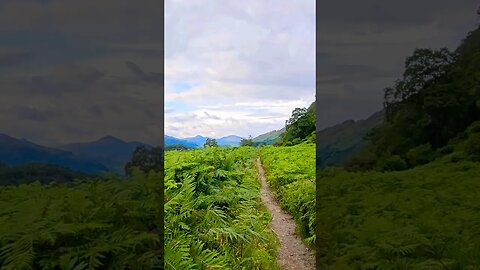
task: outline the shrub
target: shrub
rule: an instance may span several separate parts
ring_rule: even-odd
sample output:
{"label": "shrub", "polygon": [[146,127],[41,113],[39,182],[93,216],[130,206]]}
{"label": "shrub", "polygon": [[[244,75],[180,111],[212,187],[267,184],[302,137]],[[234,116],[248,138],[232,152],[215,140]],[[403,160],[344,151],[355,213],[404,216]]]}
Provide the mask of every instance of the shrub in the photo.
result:
{"label": "shrub", "polygon": [[480,161],[480,134],[471,134],[465,143],[465,152],[469,158],[476,161]]}
{"label": "shrub", "polygon": [[379,160],[378,164],[380,168],[381,171],[395,171],[404,170],[407,168],[407,164],[404,159],[397,155],[391,155],[393,156],[384,157]]}
{"label": "shrub", "polygon": [[476,121],[474,122],[466,129],[466,133],[469,134],[480,133],[480,121]]}
{"label": "shrub", "polygon": [[430,144],[423,144],[409,150],[406,155],[406,158],[409,165],[413,167],[416,166],[425,164],[429,162],[433,159],[433,156],[434,152],[433,152]]}
{"label": "shrub", "polygon": [[368,151],[354,157],[346,161],[344,165],[345,170],[350,171],[367,171],[373,169],[374,166],[377,161],[377,156],[373,153]]}
{"label": "shrub", "polygon": [[454,149],[455,148],[451,145],[448,145],[438,149],[437,152],[437,153],[441,155],[445,155],[453,153]]}

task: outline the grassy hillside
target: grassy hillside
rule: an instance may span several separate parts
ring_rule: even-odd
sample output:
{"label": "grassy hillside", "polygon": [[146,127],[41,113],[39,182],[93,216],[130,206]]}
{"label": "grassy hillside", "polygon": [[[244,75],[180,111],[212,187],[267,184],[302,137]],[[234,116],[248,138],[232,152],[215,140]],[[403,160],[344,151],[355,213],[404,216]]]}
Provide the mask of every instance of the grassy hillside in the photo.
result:
{"label": "grassy hillside", "polygon": [[363,172],[351,173],[338,169],[328,169],[320,172],[317,196],[318,203],[317,214],[319,222],[317,229],[320,246],[322,269],[478,269],[480,265],[480,209],[478,205],[480,198],[480,163],[465,160],[456,162],[456,155],[450,155],[429,164],[400,172]]}
{"label": "grassy hillside", "polygon": [[279,130],[274,130],[258,136],[254,138],[253,139],[254,142],[261,145],[270,145],[274,143],[279,139],[281,135],[285,130],[285,128],[283,128]]}

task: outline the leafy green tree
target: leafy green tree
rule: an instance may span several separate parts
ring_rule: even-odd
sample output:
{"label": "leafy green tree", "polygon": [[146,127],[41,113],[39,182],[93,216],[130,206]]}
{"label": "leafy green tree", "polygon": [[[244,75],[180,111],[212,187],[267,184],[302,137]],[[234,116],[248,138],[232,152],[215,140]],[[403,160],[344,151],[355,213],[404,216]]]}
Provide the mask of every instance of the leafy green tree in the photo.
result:
{"label": "leafy green tree", "polygon": [[130,161],[126,163],[125,168],[125,173],[127,176],[131,176],[135,167],[139,170],[147,173],[152,170],[156,172],[163,172],[163,151],[161,147],[155,147],[148,149],[143,146],[139,146],[133,151],[132,157]]}
{"label": "leafy green tree", "polygon": [[316,127],[315,125],[316,121],[316,117],[315,112],[316,112],[315,103],[311,103],[313,104],[308,108],[297,108],[292,111],[292,115],[289,120],[286,121],[286,127],[285,131],[281,136],[278,141],[273,144],[277,146],[282,145],[287,146],[291,145],[295,145],[303,141],[308,141],[312,133],[315,132]]}
{"label": "leafy green tree", "polygon": [[253,139],[251,135],[247,138],[248,139],[242,138],[240,142],[240,146],[255,146],[255,141],[254,143]]}
{"label": "leafy green tree", "polygon": [[217,139],[207,138],[206,142],[204,144],[204,148],[211,147],[218,147],[218,144],[216,140]]}

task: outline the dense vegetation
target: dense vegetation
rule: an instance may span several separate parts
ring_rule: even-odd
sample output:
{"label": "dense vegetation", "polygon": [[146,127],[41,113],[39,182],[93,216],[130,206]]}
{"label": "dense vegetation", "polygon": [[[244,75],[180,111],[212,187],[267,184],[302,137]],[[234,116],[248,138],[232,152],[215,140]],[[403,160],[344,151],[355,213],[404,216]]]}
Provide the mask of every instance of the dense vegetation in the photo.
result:
{"label": "dense vegetation", "polygon": [[297,221],[300,234],[305,238],[308,243],[313,245],[315,241],[315,228],[316,224],[315,217],[315,159],[316,157],[314,144],[303,143],[295,146],[287,147],[278,147],[268,146],[260,149],[261,157],[265,170],[268,184],[272,187],[282,208],[288,211],[294,218]]}
{"label": "dense vegetation", "polygon": [[12,166],[0,164],[0,186],[9,185],[16,185],[32,183],[38,181],[43,184],[48,184],[53,182],[58,183],[67,183],[72,182],[75,180],[88,178],[92,176],[86,174],[70,170],[59,166],[43,164],[29,164]]}
{"label": "dense vegetation", "polygon": [[36,183],[14,187],[4,187],[0,189],[0,264],[3,269],[21,270],[26,269],[68,269],[72,270],[91,269],[155,269],[162,265],[162,250],[161,231],[163,227],[163,215],[161,195],[162,189],[162,176],[158,173],[145,174],[137,171],[133,176],[123,182],[117,179],[103,180],[93,180],[61,185],[56,184],[46,185]]}
{"label": "dense vegetation", "polygon": [[418,49],[406,60],[403,78],[395,82],[394,86],[385,89],[385,109],[386,121],[378,128],[373,130],[368,137],[369,144],[360,154],[349,162],[347,168],[354,170],[400,170],[427,163],[436,157],[432,152],[445,146],[448,142],[466,129],[473,121],[480,120],[480,83],[479,79],[480,65],[480,28],[470,33],[456,51],[452,52],[444,48],[436,50],[428,49]]}
{"label": "dense vegetation", "polygon": [[278,244],[276,237],[269,228],[270,216],[259,199],[259,191],[260,185],[254,163],[256,149],[251,147],[229,148],[208,147],[204,149],[188,151],[170,151],[165,154],[165,269],[277,269],[275,255]]}
{"label": "dense vegetation", "polygon": [[423,49],[417,49],[412,56],[407,58],[404,75],[393,87],[385,89],[385,120],[367,136],[367,145],[345,165],[345,170],[331,167],[318,173],[317,211],[318,222],[317,229],[320,246],[320,267],[327,269],[480,269],[480,213],[478,208],[480,171],[480,98],[480,30],[473,31],[456,51]]}
{"label": "dense vegetation", "polygon": [[180,144],[173,144],[171,145],[166,145],[165,147],[165,151],[176,150],[181,151],[186,150],[190,150],[195,148],[187,146]]}
{"label": "dense vegetation", "polygon": [[303,142],[308,142],[315,143],[316,139],[316,107],[315,102],[311,104],[309,108],[296,108],[292,113],[292,115],[289,120],[286,121],[286,125],[285,130],[275,142],[274,145],[277,146],[290,146],[302,143]]}
{"label": "dense vegetation", "polygon": [[478,269],[480,265],[480,209],[478,205],[480,198],[479,186],[480,176],[480,163],[471,161],[465,153],[455,152],[435,161],[406,171],[385,173],[379,172],[360,172],[354,173],[332,168],[320,171],[317,198],[318,202],[318,240],[321,244],[320,249],[322,269]]}

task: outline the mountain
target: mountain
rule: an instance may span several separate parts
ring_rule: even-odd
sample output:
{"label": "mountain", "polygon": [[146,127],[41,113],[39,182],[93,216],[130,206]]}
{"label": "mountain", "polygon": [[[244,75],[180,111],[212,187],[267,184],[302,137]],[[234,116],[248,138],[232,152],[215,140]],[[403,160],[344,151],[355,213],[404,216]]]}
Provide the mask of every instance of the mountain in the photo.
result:
{"label": "mountain", "polygon": [[344,161],[359,151],[364,144],[364,137],[371,129],[380,125],[383,119],[383,111],[374,114],[364,120],[355,121],[353,120],[349,120],[342,123],[322,130],[317,133],[317,165],[321,167],[330,166],[338,166],[343,165]]}
{"label": "mountain", "polygon": [[285,130],[285,128],[283,128],[279,130],[274,130],[260,135],[254,138],[253,139],[254,142],[257,143],[269,145],[273,144],[280,136]]}
{"label": "mountain", "polygon": [[203,146],[207,139],[207,137],[202,136],[198,135],[194,137],[183,138],[185,139],[183,140],[189,141],[187,142],[193,143],[201,147]]}
{"label": "mountain", "polygon": [[231,135],[229,136],[224,137],[217,139],[216,139],[219,146],[239,146],[240,142],[242,139],[243,138],[235,135]]}
{"label": "mountain", "polygon": [[148,148],[152,148],[152,146],[144,143],[134,141],[132,142],[127,142],[112,136],[107,136],[92,142],[70,144],[61,147],[62,150],[66,150],[72,152],[77,155],[87,159],[94,160],[105,165],[110,169],[118,173],[124,173],[124,164],[130,160],[133,152],[137,147],[142,146]]}
{"label": "mountain", "polygon": [[[164,137],[164,142],[165,146],[170,145],[183,145],[189,147],[197,148],[201,146],[193,142],[191,142],[185,139],[181,139],[166,135]],[[200,145],[203,146],[203,145],[204,144]]]}
{"label": "mountain", "polygon": [[24,139],[18,139],[4,134],[0,134],[0,163],[8,165],[18,165],[34,163],[39,163],[56,165],[80,172],[92,174],[108,171],[108,168],[104,165],[96,161],[90,160],[90,159],[78,156],[71,152],[63,150],[46,147],[36,144]]}
{"label": "mountain", "polygon": [[[205,136],[198,135],[194,137],[190,137],[181,139],[166,135],[165,136],[165,145],[181,145],[194,148],[203,147],[203,145],[206,141],[208,137],[203,137]],[[224,137],[220,138],[216,138],[216,140],[219,146],[239,146],[242,137],[241,137],[234,135]]]}

